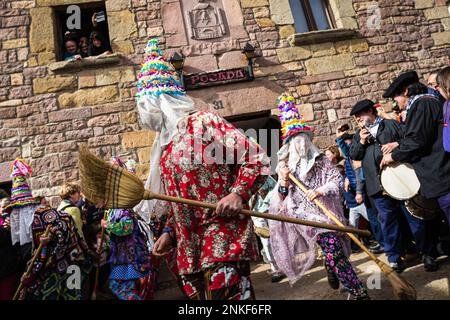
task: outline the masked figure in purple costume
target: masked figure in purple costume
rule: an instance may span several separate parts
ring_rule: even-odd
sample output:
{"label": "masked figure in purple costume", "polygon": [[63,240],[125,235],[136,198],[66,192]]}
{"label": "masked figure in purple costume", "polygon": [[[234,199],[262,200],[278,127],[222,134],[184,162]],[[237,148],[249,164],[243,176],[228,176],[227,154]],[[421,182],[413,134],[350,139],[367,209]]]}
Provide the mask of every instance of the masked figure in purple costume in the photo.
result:
{"label": "masked figure in purple costume", "polygon": [[[152,243],[152,235],[149,226],[131,209],[112,209],[107,211],[107,218],[101,222],[109,235],[110,239],[109,243],[111,252],[110,261],[111,265],[110,284],[110,289],[117,298],[121,300],[145,300],[147,295],[148,284],[151,274],[151,259],[150,255]],[[118,158],[113,158],[112,163],[121,167],[127,168],[129,172],[136,173],[130,161],[125,164]]]}
{"label": "masked figure in purple costume", "polygon": [[[311,128],[307,126],[301,117],[293,96],[281,95],[278,100],[281,116],[283,139],[283,145],[278,154],[279,163],[276,169],[280,180],[275,188],[279,190],[272,199],[269,213],[330,224],[336,224],[322,212],[313,202],[317,197],[343,224],[347,224],[341,207],[339,185],[342,177],[334,166],[311,142]],[[291,285],[299,280],[307,270],[311,268],[317,258],[316,242],[323,251],[329,284],[334,289],[338,289],[340,282],[350,294],[349,298],[356,299],[369,299],[367,290],[359,279],[348,259],[350,251],[350,242],[346,235],[333,231],[306,226],[276,221],[271,221],[270,228],[272,249],[277,266],[288,278]],[[306,194],[288,179],[289,173],[293,174],[308,190]]]}

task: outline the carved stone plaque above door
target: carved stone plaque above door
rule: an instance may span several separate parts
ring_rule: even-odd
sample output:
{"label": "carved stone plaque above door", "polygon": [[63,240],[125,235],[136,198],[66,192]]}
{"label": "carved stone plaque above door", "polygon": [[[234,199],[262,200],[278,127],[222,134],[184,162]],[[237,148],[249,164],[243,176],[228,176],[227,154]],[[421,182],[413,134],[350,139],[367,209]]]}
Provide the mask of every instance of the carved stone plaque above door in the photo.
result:
{"label": "carved stone plaque above door", "polygon": [[233,40],[244,39],[249,37],[244,27],[242,11],[239,0],[162,0],[162,17],[166,38],[166,42],[167,48],[197,45],[208,43],[211,44],[219,42],[229,42]]}
{"label": "carved stone plaque above door", "polygon": [[226,18],[222,9],[216,2],[220,2],[220,5],[222,0],[215,1],[205,0],[197,0],[197,3],[192,10],[185,11],[186,16],[185,21],[187,25],[190,38],[196,40],[204,40],[215,39],[224,37],[227,33]]}

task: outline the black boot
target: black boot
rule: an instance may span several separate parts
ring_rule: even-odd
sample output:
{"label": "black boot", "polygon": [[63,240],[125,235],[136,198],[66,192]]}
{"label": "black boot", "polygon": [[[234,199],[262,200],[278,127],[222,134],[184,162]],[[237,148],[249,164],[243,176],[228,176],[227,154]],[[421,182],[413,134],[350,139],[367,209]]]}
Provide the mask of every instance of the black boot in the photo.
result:
{"label": "black boot", "polygon": [[423,255],[422,260],[423,264],[424,262],[424,267],[427,272],[434,272],[438,270],[438,265],[436,261],[433,257],[427,255]]}

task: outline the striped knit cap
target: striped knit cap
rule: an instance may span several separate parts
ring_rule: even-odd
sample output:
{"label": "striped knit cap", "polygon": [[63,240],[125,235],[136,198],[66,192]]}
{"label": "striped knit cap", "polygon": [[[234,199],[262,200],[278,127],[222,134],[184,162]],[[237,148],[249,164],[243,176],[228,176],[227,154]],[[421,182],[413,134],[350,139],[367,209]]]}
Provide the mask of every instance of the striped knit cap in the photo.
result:
{"label": "striped knit cap", "polygon": [[31,190],[27,182],[27,178],[31,175],[32,171],[31,167],[21,158],[17,158],[13,163],[12,167],[12,171],[11,175],[13,180],[13,183],[11,191],[11,200],[8,206],[10,208],[17,208],[24,207],[28,205],[35,205],[35,199],[33,198]]}

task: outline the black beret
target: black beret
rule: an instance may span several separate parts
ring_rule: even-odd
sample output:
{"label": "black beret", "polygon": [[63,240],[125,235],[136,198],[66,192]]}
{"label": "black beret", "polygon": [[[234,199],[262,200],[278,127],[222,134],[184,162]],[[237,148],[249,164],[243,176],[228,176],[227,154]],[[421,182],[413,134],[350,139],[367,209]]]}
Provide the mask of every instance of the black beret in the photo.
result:
{"label": "black beret", "polygon": [[361,101],[360,101],[355,104],[350,113],[351,116],[355,115],[367,109],[374,108],[375,104],[374,102],[368,99],[366,99]]}
{"label": "black beret", "polygon": [[409,85],[413,83],[419,82],[419,78],[417,72],[415,71],[409,71],[398,76],[392,83],[388,88],[383,95],[384,98],[393,98],[394,94],[398,93]]}

